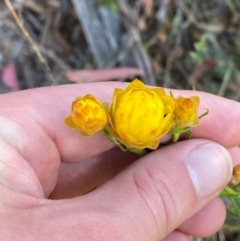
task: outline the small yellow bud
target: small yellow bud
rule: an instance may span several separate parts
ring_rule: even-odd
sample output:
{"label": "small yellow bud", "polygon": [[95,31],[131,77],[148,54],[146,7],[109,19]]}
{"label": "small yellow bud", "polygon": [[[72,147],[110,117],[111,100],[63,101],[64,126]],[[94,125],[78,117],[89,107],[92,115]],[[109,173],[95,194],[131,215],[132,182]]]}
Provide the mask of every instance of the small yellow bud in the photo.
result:
{"label": "small yellow bud", "polygon": [[200,103],[200,99],[198,96],[194,96],[187,98],[180,96],[176,98],[176,106],[175,104],[174,114],[175,118],[180,126],[196,126],[199,124],[199,120],[197,114],[198,108]]}
{"label": "small yellow bud", "polygon": [[107,124],[107,110],[105,110],[103,105],[98,99],[93,96],[89,94],[83,97],[77,97],[77,98],[72,104],[72,112],[70,116],[65,120],[65,124],[70,127],[79,131],[84,135],[92,135],[104,129],[104,128]]}
{"label": "small yellow bud", "polygon": [[235,180],[240,181],[240,164],[236,165],[233,169],[233,176]]}

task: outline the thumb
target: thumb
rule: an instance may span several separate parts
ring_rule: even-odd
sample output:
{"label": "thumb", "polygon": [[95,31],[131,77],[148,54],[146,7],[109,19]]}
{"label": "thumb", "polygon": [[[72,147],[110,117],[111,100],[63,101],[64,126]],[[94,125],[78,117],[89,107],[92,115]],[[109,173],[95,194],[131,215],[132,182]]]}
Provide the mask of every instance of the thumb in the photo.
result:
{"label": "thumb", "polygon": [[232,170],[232,160],[227,150],[216,143],[205,140],[193,139],[192,140],[184,141],[162,148],[140,159],[126,169],[112,180],[91,194],[90,194],[104,210],[111,210],[109,214],[112,229],[116,231],[120,229],[123,236],[118,240],[159,240],[163,238],[218,195],[228,182],[231,176]]}

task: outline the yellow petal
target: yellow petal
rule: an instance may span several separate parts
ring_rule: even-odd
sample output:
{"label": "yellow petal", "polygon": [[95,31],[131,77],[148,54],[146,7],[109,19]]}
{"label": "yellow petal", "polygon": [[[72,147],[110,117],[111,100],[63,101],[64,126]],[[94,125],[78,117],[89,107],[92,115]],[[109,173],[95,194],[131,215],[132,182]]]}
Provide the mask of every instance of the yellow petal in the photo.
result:
{"label": "yellow petal", "polygon": [[141,81],[138,79],[134,79],[127,87],[125,91],[127,91],[133,89],[145,89],[147,88],[145,84]]}
{"label": "yellow petal", "polygon": [[103,103],[102,104],[104,109],[108,112],[110,107],[109,108],[109,103],[105,102]]}
{"label": "yellow petal", "polygon": [[113,100],[112,107],[113,110],[111,111],[115,112],[115,107],[119,99],[121,99],[124,93],[124,90],[120,89],[118,89],[116,88],[114,92],[114,96]]}
{"label": "yellow petal", "polygon": [[200,98],[197,96],[191,96],[190,98],[195,104],[197,109],[199,107],[200,103]]}
{"label": "yellow petal", "polygon": [[153,88],[152,91],[154,91],[159,97],[166,96],[165,90],[162,88]]}
{"label": "yellow petal", "polygon": [[160,143],[160,139],[155,141],[154,141],[150,143],[148,143],[150,144],[146,147],[150,149],[156,150]]}
{"label": "yellow petal", "polygon": [[161,98],[163,102],[165,105],[169,105],[170,106],[174,109],[175,105],[175,101],[176,102],[174,98],[170,96],[162,96]]}
{"label": "yellow petal", "polygon": [[70,116],[66,118],[64,122],[67,126],[71,128],[76,129],[76,127],[73,122],[71,116]]}

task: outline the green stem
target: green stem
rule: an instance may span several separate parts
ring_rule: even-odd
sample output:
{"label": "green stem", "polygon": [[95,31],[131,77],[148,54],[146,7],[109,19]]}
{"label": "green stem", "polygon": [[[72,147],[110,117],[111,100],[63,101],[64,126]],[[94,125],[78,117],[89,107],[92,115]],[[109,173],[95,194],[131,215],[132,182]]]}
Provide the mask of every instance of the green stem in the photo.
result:
{"label": "green stem", "polygon": [[175,133],[173,134],[172,143],[178,142],[177,141],[179,140],[181,133]]}

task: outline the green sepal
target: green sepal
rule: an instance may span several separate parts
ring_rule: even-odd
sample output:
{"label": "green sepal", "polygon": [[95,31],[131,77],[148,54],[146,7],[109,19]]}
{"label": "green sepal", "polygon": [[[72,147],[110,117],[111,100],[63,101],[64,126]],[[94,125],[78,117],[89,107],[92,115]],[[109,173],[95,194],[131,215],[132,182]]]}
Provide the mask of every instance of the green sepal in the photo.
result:
{"label": "green sepal", "polygon": [[150,152],[150,151],[147,150],[149,149],[142,149],[132,148],[128,148],[128,151],[131,152],[132,152],[140,156],[144,156]]}
{"label": "green sepal", "polygon": [[108,138],[110,140],[119,147],[122,151],[127,152],[128,150],[128,148],[120,142],[114,137],[112,135],[110,131],[110,130],[109,126],[106,126],[103,130],[103,131]]}
{"label": "green sepal", "polygon": [[109,139],[120,148],[123,152],[128,152],[126,151],[132,152],[140,156],[143,156],[149,153],[148,149],[144,149],[130,148],[127,147],[119,141],[114,137],[113,137],[111,133],[110,128],[109,126],[106,126],[103,131],[104,131],[105,134],[108,138]]}
{"label": "green sepal", "polygon": [[191,139],[192,135],[192,129],[188,126],[184,127],[180,127],[177,123],[175,127],[175,128],[167,133],[169,134],[167,135],[173,135],[172,142],[173,143],[177,142],[182,134],[185,133],[186,133],[186,139]]}

